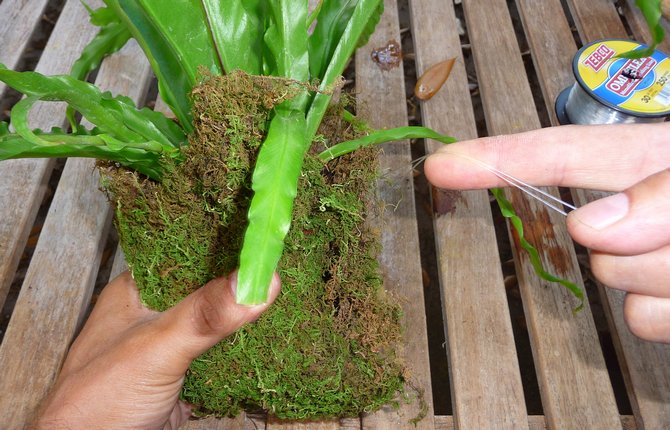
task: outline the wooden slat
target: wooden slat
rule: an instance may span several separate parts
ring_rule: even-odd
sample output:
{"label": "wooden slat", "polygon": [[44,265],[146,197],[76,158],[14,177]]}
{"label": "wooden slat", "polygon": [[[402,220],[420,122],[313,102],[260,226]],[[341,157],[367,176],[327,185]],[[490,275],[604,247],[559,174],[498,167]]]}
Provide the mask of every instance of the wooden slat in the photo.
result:
{"label": "wooden slat", "polygon": [[[627,328],[623,315],[623,301],[625,293],[605,287],[599,284],[599,288],[619,361],[622,365],[623,376],[628,389],[630,402],[637,421],[638,429],[665,429],[670,421],[670,345],[655,344],[637,339]],[[612,13],[601,9],[602,17],[587,13],[592,4],[585,0],[572,0],[572,8],[576,13],[575,21],[579,21],[578,27],[582,29],[581,36],[585,42],[605,38],[627,38],[625,30],[619,18]],[[607,195],[606,193],[584,190],[575,190],[573,193],[575,200],[580,206]],[[639,40],[648,40],[648,33],[642,23],[632,25],[633,30],[642,32],[635,35]],[[668,49],[670,43],[666,40],[662,48]],[[609,8],[615,9],[610,3]],[[633,17],[629,22],[637,19]]]}
{"label": "wooden slat", "polygon": [[554,101],[560,92],[574,83],[574,76],[572,72],[572,59],[576,51],[576,47],[567,18],[564,14],[560,0],[549,0],[538,2],[531,0],[517,0],[517,4],[533,59],[535,68],[545,101],[545,105],[553,124],[558,124],[555,112]]}
{"label": "wooden slat", "polygon": [[[453,397],[454,419],[461,429],[490,428],[504,428],[517,429],[527,428],[526,410],[521,380],[488,195],[486,191],[460,192],[451,191],[447,193],[434,192],[434,225],[443,301]],[[421,110],[425,125],[463,140],[478,137],[453,7],[448,1],[411,1],[412,32],[415,46],[417,76],[433,64],[454,57],[459,58],[445,86],[430,100],[421,104]],[[441,144],[431,143],[428,151],[436,150]]]}
{"label": "wooden slat", "polygon": [[[0,348],[0,361],[6,374],[0,382],[0,392],[13,394],[0,397],[0,407],[4,412],[3,427],[9,429],[22,428],[54,380],[74,334],[89,303],[109,225],[111,210],[106,198],[99,190],[99,177],[91,159],[68,159],[56,192],[3,342]],[[150,68],[137,44],[132,41],[120,52],[103,63],[96,83],[103,88],[138,99],[147,92]]]}
{"label": "wooden slat", "polygon": [[[39,22],[48,0],[4,0],[0,5],[0,43],[2,47],[0,50],[0,62],[10,69],[14,69],[25,50],[30,40],[30,36]],[[7,87],[3,82],[0,82],[0,97]]]}
{"label": "wooden slat", "polygon": [[337,421],[305,422],[274,422],[266,423],[265,417],[255,416],[243,415],[233,418],[208,418],[200,420],[193,420],[186,423],[180,430],[261,430],[265,429],[314,430],[360,430],[361,423],[359,418],[343,418]]}
{"label": "wooden slat", "polygon": [[[460,428],[455,426],[453,417],[449,416],[435,416],[435,426],[436,430],[450,430]],[[548,428],[546,424],[544,416],[534,416],[528,416],[528,428],[531,430],[544,430]],[[637,430],[633,416],[621,416],[620,419],[623,430]],[[495,425],[489,428],[497,428]]]}
{"label": "wooden slat", "polygon": [[288,422],[269,420],[266,425],[266,430],[340,430],[339,420],[311,421]]}
{"label": "wooden slat", "polygon": [[[616,404],[589,307],[576,315],[571,314],[575,303],[568,292],[559,286],[548,286],[535,275],[526,254],[520,250],[517,237],[513,234],[517,273],[525,309],[546,419],[550,428],[597,428],[608,429],[621,428]],[[464,1],[468,33],[471,41],[488,129],[491,134],[505,134],[540,128],[531,92],[505,0],[495,0],[487,2]],[[508,196],[525,222],[527,239],[538,247],[548,271],[581,283],[581,278],[571,241],[562,218],[536,203],[528,201],[517,192],[509,192]],[[553,194],[557,195],[556,189],[548,189]]]}
{"label": "wooden slat", "polygon": [[584,42],[595,39],[588,37],[589,34],[609,35],[605,37],[611,37],[627,39],[628,38],[624,28],[618,16],[614,3],[609,0],[567,0],[568,5],[580,37]]}
{"label": "wooden slat", "polygon": [[[624,12],[628,23],[636,39],[647,43],[651,43],[651,35],[643,15],[639,9],[635,5],[635,0],[627,0],[624,4]],[[664,40],[656,48],[670,55],[670,39],[667,35],[670,34],[670,21],[667,19],[662,19],[660,22],[666,33]]]}
{"label": "wooden slat", "polygon": [[[381,229],[382,252],[380,259],[384,276],[384,286],[402,303],[405,334],[403,355],[411,382],[422,394],[427,416],[431,417],[433,412],[421,266],[413,192],[410,149],[407,142],[396,142],[384,146],[380,161],[381,177],[378,184],[378,197],[384,206],[383,212],[375,223]],[[384,14],[376,30],[365,47],[356,52],[356,87],[362,112],[374,128],[395,127],[408,124],[404,87],[404,75],[402,66],[383,72],[371,59],[371,49],[385,46],[389,40],[400,41],[396,0],[386,0]],[[422,403],[415,400],[407,405],[403,402],[398,410],[388,407],[363,417],[363,427],[367,429],[433,429],[433,421],[429,419],[420,420],[416,426],[408,421],[422,413]]]}
{"label": "wooden slat", "polygon": [[[37,159],[28,160],[11,160],[0,162],[0,306],[4,303],[9,288],[11,284],[24,247],[45,192],[48,179],[51,174],[54,164],[53,160]],[[59,20],[35,70],[42,73],[66,74],[84,46],[96,32],[88,23],[88,16],[78,0],[70,0],[63,8],[65,19]],[[64,107],[54,103],[48,104],[37,104],[30,114],[30,125],[46,129],[56,126],[64,126]],[[5,46],[3,38],[0,51],[7,49],[10,54],[13,48]],[[14,3],[11,1],[5,0],[0,7]],[[24,11],[20,15],[27,18]],[[16,24],[9,27],[16,29]]]}
{"label": "wooden slat", "polygon": [[193,420],[188,422],[179,429],[182,430],[264,430],[266,427],[264,418],[250,418],[244,415],[239,416],[234,418],[223,418],[219,419],[215,418],[208,418],[200,420]]}

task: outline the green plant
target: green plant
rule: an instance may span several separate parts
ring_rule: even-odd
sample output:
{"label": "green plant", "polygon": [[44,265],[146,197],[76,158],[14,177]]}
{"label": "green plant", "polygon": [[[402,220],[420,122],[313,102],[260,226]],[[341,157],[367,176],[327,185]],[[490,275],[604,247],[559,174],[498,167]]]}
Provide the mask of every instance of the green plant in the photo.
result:
{"label": "green plant", "polygon": [[[354,50],[370,35],[379,19],[383,6],[380,0],[338,1],[327,0],[309,17],[307,1],[266,1],[231,2],[184,0],[172,2],[168,9],[158,1],[106,0],[106,7],[91,12],[92,22],[102,29],[73,68],[71,76],[48,77],[35,73],[20,73],[1,68],[0,79],[30,97],[13,107],[12,118],[16,133],[10,133],[3,125],[0,159],[28,157],[87,156],[116,161],[160,181],[165,157],[179,158],[186,135],[193,131],[189,94],[197,84],[202,69],[216,75],[240,70],[252,75],[278,76],[300,83],[292,97],[274,108],[267,135],[259,153],[253,180],[254,198],[248,213],[249,223],[240,258],[238,301],[245,304],[261,303],[266,300],[269,281],[281,255],[284,237],[290,225],[291,211],[303,158],[313,139],[330,100],[332,91]],[[109,53],[121,48],[131,36],[138,41],[146,54],[158,79],[160,94],[180,121],[178,125],[147,109],[139,110],[126,98],[111,96],[80,80]],[[54,129],[50,133],[32,132],[27,123],[27,113],[36,100],[66,101],[72,111],[78,112],[98,127],[89,131],[82,130],[72,122],[74,132],[69,135]],[[307,26],[315,21],[314,31],[308,36]],[[317,84],[317,91],[308,91]]]}
{"label": "green plant", "polygon": [[[241,331],[232,343],[218,346],[194,362],[186,381],[184,395],[192,401],[205,403],[205,410],[231,414],[246,406],[260,406],[285,417],[351,414],[381,406],[400,388],[402,378],[392,345],[399,335],[397,309],[377,300],[380,281],[375,265],[373,235],[365,232],[363,199],[374,177],[368,166],[374,161],[368,152],[359,152],[360,166],[340,173],[333,167],[330,185],[322,176],[323,162],[373,144],[408,138],[431,138],[448,144],[455,140],[420,126],[371,131],[345,110],[337,110],[335,116],[363,131],[315,156],[313,144],[341,75],[354,50],[370,36],[382,12],[382,0],[325,0],[309,15],[306,0],[248,1],[178,0],[165,7],[159,0],[105,0],[106,7],[90,11],[92,22],[101,28],[67,76],[46,76],[33,72],[14,72],[0,65],[0,79],[28,96],[12,108],[13,133],[6,124],[0,124],[0,158],[81,156],[113,161],[144,175],[126,175],[127,171],[103,165],[103,175],[117,205],[117,225],[145,303],[156,309],[166,308],[222,270],[231,270],[239,263],[238,302],[249,304],[265,302],[270,278],[276,267],[301,295],[284,294],[271,311],[282,317],[261,319],[252,329]],[[175,114],[177,123],[150,109],[139,109],[127,98],[106,93],[82,80],[106,55],[121,48],[132,37],[141,45],[157,77],[160,94]],[[31,130],[27,120],[30,107],[38,100],[67,102],[72,132]],[[309,374],[319,394],[326,387],[331,394],[315,405],[314,392],[294,381],[276,377],[282,371],[286,374]],[[296,330],[306,339],[290,352],[275,351],[273,342],[289,344]],[[328,349],[319,349],[312,335],[331,331],[338,334],[327,340]],[[513,219],[514,211],[501,193],[495,194],[505,214]],[[75,122],[76,111],[96,126],[88,131]],[[225,242],[234,255],[214,255],[213,250]],[[561,282],[542,270],[536,257],[536,270],[544,279]],[[326,299],[310,290],[317,283],[324,284]],[[304,360],[303,350],[315,348],[318,356]],[[289,250],[283,245],[292,220],[298,225],[289,232]],[[527,249],[520,222],[512,221]],[[391,322],[381,330],[369,330],[380,321]],[[218,378],[222,374],[235,375],[233,383]],[[337,373],[325,377],[320,370],[333,368]],[[314,314],[305,314],[300,306],[317,309]],[[228,396],[232,384],[240,397]],[[342,318],[357,312],[354,322]],[[157,256],[167,258],[163,265],[156,263]],[[360,382],[369,384],[364,390],[355,387]],[[165,282],[175,291],[166,295]],[[261,371],[278,365],[276,372]]]}

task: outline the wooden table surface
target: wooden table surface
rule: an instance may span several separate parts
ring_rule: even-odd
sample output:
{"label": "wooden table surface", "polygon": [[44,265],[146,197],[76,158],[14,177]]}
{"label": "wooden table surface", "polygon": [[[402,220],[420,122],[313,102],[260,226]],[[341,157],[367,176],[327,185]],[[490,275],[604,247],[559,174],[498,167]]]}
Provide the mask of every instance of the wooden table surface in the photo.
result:
{"label": "wooden table surface", "polygon": [[[257,415],[192,421],[184,429],[414,429],[409,420],[423,411],[428,415],[415,426],[422,429],[617,429],[665,429],[670,427],[670,346],[640,341],[626,329],[622,313],[623,293],[598,285],[591,289],[584,311],[573,316],[574,299],[562,288],[548,285],[537,277],[513,235],[506,234],[486,191],[450,192],[430,191],[411,166],[413,154],[433,151],[440,145],[431,141],[413,151],[407,141],[385,145],[377,194],[386,208],[376,222],[382,233],[385,284],[403,303],[405,330],[404,354],[408,367],[408,381],[427,403],[409,402],[356,418],[299,424],[273,421]],[[355,88],[371,126],[388,128],[417,122],[461,139],[525,131],[558,124],[552,107],[557,94],[574,82],[570,63],[576,50],[586,42],[604,38],[650,38],[643,21],[632,0],[621,0],[618,7],[610,0],[461,0],[385,0],[386,12],[370,42],[355,57]],[[0,428],[22,429],[54,380],[68,348],[88,310],[95,287],[125,268],[111,225],[111,210],[99,187],[92,160],[25,160],[0,162],[0,304],[11,318],[0,335]],[[584,285],[580,256],[567,233],[564,219],[513,190],[506,192],[528,227],[528,239],[538,247],[548,270]],[[62,0],[4,0],[0,2],[0,62],[12,69],[21,66],[35,35],[44,31],[44,9]],[[95,32],[79,0],[66,0],[35,69],[46,74],[65,74]],[[129,95],[141,105],[151,101],[153,75],[137,44],[132,43],[105,61],[96,75],[96,84],[117,94]],[[458,58],[448,82],[430,101],[420,102],[406,96],[413,77],[439,61]],[[392,40],[403,42],[405,62],[385,72],[371,60],[370,51]],[[51,103],[38,105],[31,114],[31,125],[44,128],[66,125],[63,106]],[[572,189],[572,197],[579,207],[604,193]],[[446,342],[437,348],[430,343],[436,323]],[[421,195],[433,195],[426,212]],[[12,97],[0,83],[0,99]],[[511,246],[513,269],[504,258]],[[514,312],[514,301],[523,303],[523,311]],[[660,49],[670,53],[670,43],[665,42]]]}

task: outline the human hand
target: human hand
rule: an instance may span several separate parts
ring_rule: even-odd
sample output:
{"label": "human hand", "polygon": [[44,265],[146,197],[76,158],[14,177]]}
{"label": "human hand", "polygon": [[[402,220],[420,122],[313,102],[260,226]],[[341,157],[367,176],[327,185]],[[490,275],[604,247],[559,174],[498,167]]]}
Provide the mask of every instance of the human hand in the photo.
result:
{"label": "human hand", "polygon": [[274,275],[268,303],[256,306],[236,305],[235,298],[236,275],[215,279],[193,293],[172,309],[159,313],[145,308],[140,302],[136,285],[127,271],[115,279],[103,290],[86,324],[70,349],[58,378],[31,428],[38,429],[176,429],[190,417],[190,407],[179,399],[179,393],[184,379],[184,375],[192,360],[224,338],[260,316],[277,297],[280,287],[279,277]]}
{"label": "human hand", "polygon": [[570,213],[567,219],[568,231],[576,241],[591,249],[591,268],[595,276],[605,285],[628,292],[624,304],[624,317],[631,331],[640,338],[670,344],[670,122],[656,124],[645,124],[553,127],[515,135],[486,138],[447,145],[426,159],[425,176],[437,187],[455,189],[476,189],[507,185],[492,173],[466,158],[471,157],[528,183],[539,186],[552,185],[619,192],[591,203]]}

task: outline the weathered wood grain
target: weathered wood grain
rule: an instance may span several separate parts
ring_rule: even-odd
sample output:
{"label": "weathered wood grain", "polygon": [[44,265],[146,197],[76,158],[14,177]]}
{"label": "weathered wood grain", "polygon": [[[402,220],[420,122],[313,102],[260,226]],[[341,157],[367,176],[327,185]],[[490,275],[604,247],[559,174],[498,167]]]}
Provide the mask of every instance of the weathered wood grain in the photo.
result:
{"label": "weathered wood grain", "polygon": [[266,428],[268,430],[340,430],[340,425],[339,420],[309,421],[291,422],[271,420],[267,421]]}
{"label": "weathered wood grain", "polygon": [[[0,306],[4,302],[29,234],[41,203],[54,165],[53,160],[37,159],[29,160],[11,160],[0,162]],[[42,73],[66,74],[84,46],[96,32],[88,23],[88,16],[78,0],[70,0],[64,7],[65,19],[58,22],[35,70]],[[64,109],[62,105],[54,103],[45,104],[37,103],[31,113],[30,124],[37,128],[49,129],[54,126],[64,126]],[[3,37],[0,55],[6,55],[9,60],[16,56],[11,54],[13,48],[5,45]],[[12,11],[10,16],[22,17],[28,19],[27,13],[21,5],[21,12]],[[2,14],[1,23],[10,24],[8,28],[21,31],[22,27],[15,23],[6,23]],[[14,9],[20,2],[5,0],[0,8],[8,7],[13,4]],[[15,36],[7,34],[9,40],[14,40]],[[10,54],[4,54],[6,48]]]}
{"label": "weathered wood grain", "polygon": [[627,35],[619,18],[618,13],[613,2],[609,0],[567,0],[568,6],[573,18],[577,30],[582,41],[595,40],[587,36],[590,34],[611,35],[609,37],[617,37],[627,39]]}
{"label": "weathered wood grain", "polygon": [[[571,314],[575,303],[570,294],[560,286],[548,285],[537,277],[529,263],[527,254],[519,247],[517,235],[512,234],[517,272],[525,310],[546,420],[550,428],[575,428],[612,429],[621,427],[611,385],[589,307],[575,315]],[[489,134],[506,134],[539,128],[540,124],[505,0],[496,0],[485,3],[465,0],[464,5],[469,37],[471,41]],[[535,202],[530,202],[517,192],[508,192],[508,197],[525,223],[527,239],[539,249],[547,270],[582,284],[580,273],[570,238],[563,219]],[[548,189],[552,194],[557,195],[556,189]]]}
{"label": "weathered wood grain", "polygon": [[[69,345],[89,303],[110,221],[111,210],[105,196],[99,190],[99,178],[92,159],[69,159],[67,163],[46,220],[0,351],[0,357],[5,375],[0,382],[1,391],[13,395],[0,397],[0,407],[4,412],[3,424],[7,429],[23,428],[56,376]],[[104,62],[98,75],[97,83],[100,87],[138,99],[144,96],[148,86],[150,68],[137,44],[133,42],[117,54]]]}
{"label": "weathered wood grain", "polygon": [[[383,212],[374,223],[380,229],[383,250],[380,259],[383,272],[385,288],[398,299],[403,308],[405,333],[403,355],[411,382],[424,400],[416,399],[409,404],[402,404],[398,410],[386,407],[377,412],[363,417],[363,427],[367,429],[433,429],[433,421],[425,418],[414,425],[408,421],[424,413],[431,417],[433,412],[422,276],[414,200],[410,150],[407,142],[396,142],[384,145],[380,161],[381,177],[378,184],[378,197],[384,206]],[[382,71],[371,59],[371,49],[385,46],[389,40],[400,41],[396,0],[386,0],[384,14],[376,30],[365,47],[356,52],[356,89],[363,115],[374,128],[395,127],[408,124],[404,87],[404,76],[402,64],[388,71]]]}
{"label": "weathered wood grain", "polygon": [[233,418],[222,418],[218,419],[212,417],[200,420],[193,420],[180,427],[180,430],[264,430],[266,427],[264,418],[250,418],[244,415]]}
{"label": "weathered wood grain", "polygon": [[[455,426],[454,417],[448,416],[434,416],[436,430],[448,430],[457,429],[461,427]],[[533,415],[528,417],[527,423],[529,430],[544,430],[549,428],[546,424],[544,416]],[[623,430],[637,430],[633,416],[621,416],[620,419]],[[491,428],[499,428],[495,426],[490,427]]]}
{"label": "weathered wood grain", "polygon": [[[447,350],[452,388],[454,419],[458,428],[466,429],[483,428],[527,429],[526,410],[521,380],[488,195],[486,191],[459,192],[453,191],[441,192],[436,189],[433,193],[434,226],[448,346]],[[464,140],[477,137],[474,115],[453,7],[449,2],[416,0],[411,2],[412,31],[415,47],[417,76],[421,75],[431,65],[449,58],[457,57],[456,64],[443,88],[431,99],[420,104],[424,125]],[[428,147],[429,152],[436,150],[441,144],[433,142]]]}
{"label": "weathered wood grain", "polygon": [[[623,315],[623,301],[625,293],[599,285],[599,289],[617,353],[627,387],[632,408],[637,421],[637,427],[641,429],[665,429],[670,421],[670,345],[655,344],[638,339],[628,330]],[[572,0],[572,7],[577,13],[575,20],[580,22],[578,27],[582,28],[581,36],[585,42],[606,38],[627,38],[626,31],[618,16],[611,12],[600,11],[604,16],[593,15],[587,12],[592,6],[590,2],[583,0]],[[637,39],[649,41],[649,34],[636,12],[628,10],[629,21]],[[573,195],[576,202],[580,206],[607,195],[607,193],[585,190],[574,190]],[[666,40],[661,48],[670,48],[670,43]],[[609,9],[614,9],[614,5],[609,5]]]}
{"label": "weathered wood grain", "polygon": [[572,59],[576,51],[576,47],[567,18],[564,13],[560,0],[550,0],[539,2],[531,0],[516,0],[517,5],[521,19],[525,29],[526,39],[530,48],[534,66],[544,98],[546,108],[553,124],[558,124],[554,106],[556,98],[561,91],[574,83],[574,77],[572,71]]}
{"label": "weathered wood grain", "polygon": [[[0,62],[10,69],[14,69],[25,50],[32,35],[42,16],[42,14],[49,0],[4,0],[0,5],[0,41],[1,45],[0,54]],[[2,96],[7,86],[2,82],[0,82],[0,96]]]}

